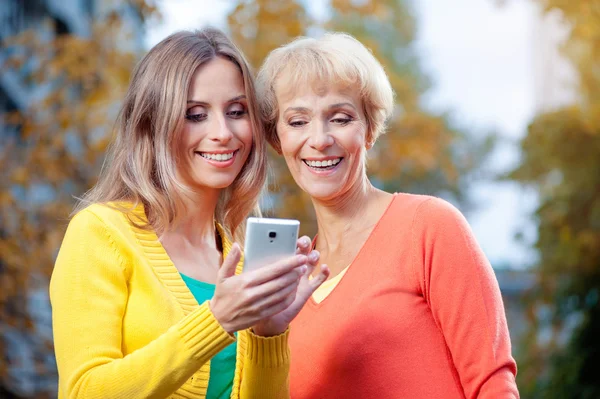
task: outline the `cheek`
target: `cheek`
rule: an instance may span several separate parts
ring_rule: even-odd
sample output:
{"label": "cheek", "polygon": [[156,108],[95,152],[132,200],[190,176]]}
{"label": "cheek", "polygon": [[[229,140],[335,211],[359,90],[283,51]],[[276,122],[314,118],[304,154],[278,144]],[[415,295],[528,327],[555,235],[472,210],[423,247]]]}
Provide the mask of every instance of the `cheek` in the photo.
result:
{"label": "cheek", "polygon": [[290,156],[293,152],[294,145],[291,145],[290,141],[283,136],[279,136],[281,151],[283,156],[286,157]]}
{"label": "cheek", "polygon": [[194,146],[196,144],[203,134],[203,128],[198,124],[186,123],[183,128],[181,134],[178,144],[179,149],[183,153],[187,152],[189,148]]}
{"label": "cheek", "polygon": [[235,127],[237,134],[239,140],[243,142],[248,151],[251,146],[254,140],[252,126],[250,120],[246,119],[236,121]]}
{"label": "cheek", "polygon": [[352,148],[352,150],[358,150],[358,149],[362,150],[366,143],[366,136],[367,132],[365,127],[361,125],[357,125],[353,130],[347,137],[348,139],[347,144],[349,148]]}
{"label": "cheek", "polygon": [[190,125],[186,123],[186,124],[182,130],[178,142],[178,146],[180,149],[186,147],[193,139],[193,129]]}
{"label": "cheek", "polygon": [[294,135],[293,133],[284,128],[278,127],[277,130],[282,153],[283,156],[287,158],[294,155],[294,153],[298,151],[299,147],[301,146],[299,138],[299,134]]}
{"label": "cheek", "polygon": [[174,141],[171,145],[170,149],[175,159],[180,160],[177,162],[183,162],[184,158],[186,160],[184,163],[189,161],[189,156],[191,152],[191,148],[194,148],[193,142],[194,142],[193,138],[194,136],[193,131],[194,129],[186,125],[181,131],[180,134],[174,137]]}
{"label": "cheek", "polygon": [[295,145],[288,140],[281,141],[280,138],[282,156],[283,156],[290,169],[294,169],[294,163],[296,159],[297,151],[297,145]]}

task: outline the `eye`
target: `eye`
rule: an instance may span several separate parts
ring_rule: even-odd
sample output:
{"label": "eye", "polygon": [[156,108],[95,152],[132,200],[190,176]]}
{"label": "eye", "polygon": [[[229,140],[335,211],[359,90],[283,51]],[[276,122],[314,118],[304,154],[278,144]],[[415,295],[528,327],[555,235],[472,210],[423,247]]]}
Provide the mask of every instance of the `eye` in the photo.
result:
{"label": "eye", "polygon": [[191,115],[190,114],[186,114],[185,119],[194,122],[200,122],[204,120],[205,120],[207,115],[203,113],[199,114],[195,114]]}
{"label": "eye", "polygon": [[334,118],[336,119],[332,119],[332,122],[339,124],[345,125],[346,124],[352,121],[352,119],[350,118]]}
{"label": "eye", "polygon": [[353,118],[350,116],[345,114],[337,113],[330,121],[333,123],[344,126],[353,121]]}
{"label": "eye", "polygon": [[301,127],[307,124],[309,122],[302,120],[291,120],[293,121],[289,121],[288,124],[289,125],[293,127]]}
{"label": "eye", "polygon": [[206,119],[207,115],[203,107],[198,106],[194,106],[186,111],[185,119],[194,122],[200,122]]}
{"label": "eye", "polygon": [[239,119],[246,115],[248,113],[245,107],[244,108],[241,104],[237,104],[231,108],[226,114],[228,116],[234,119]]}

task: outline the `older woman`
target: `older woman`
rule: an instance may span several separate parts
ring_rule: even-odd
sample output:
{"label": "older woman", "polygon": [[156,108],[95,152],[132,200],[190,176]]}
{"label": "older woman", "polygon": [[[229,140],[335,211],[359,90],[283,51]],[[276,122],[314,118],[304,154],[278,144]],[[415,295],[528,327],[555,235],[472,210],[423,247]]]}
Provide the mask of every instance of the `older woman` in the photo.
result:
{"label": "older woman", "polygon": [[365,152],[374,145],[393,109],[393,91],[382,66],[362,44],[346,34],[330,33],[319,39],[301,38],[271,53],[260,70],[257,86],[270,143],[283,156],[296,182],[312,199],[318,222],[318,234],[313,243],[331,272],[330,278],[317,290],[292,324],[290,342],[292,355],[291,374],[291,395],[293,399],[327,398],[514,398],[519,396],[515,382],[516,364],[511,355],[511,345],[500,291],[492,269],[475,240],[466,220],[458,210],[443,200],[428,196],[384,192],[374,187],[366,175]]}

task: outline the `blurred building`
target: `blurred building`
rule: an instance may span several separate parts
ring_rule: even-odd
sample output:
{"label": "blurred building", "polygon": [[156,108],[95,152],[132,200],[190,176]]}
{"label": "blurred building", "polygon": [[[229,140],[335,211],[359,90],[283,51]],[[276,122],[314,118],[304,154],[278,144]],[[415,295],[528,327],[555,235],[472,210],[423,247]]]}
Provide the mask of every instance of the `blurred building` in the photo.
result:
{"label": "blurred building", "polygon": [[508,326],[513,346],[513,354],[516,352],[518,344],[525,335],[530,325],[524,312],[527,293],[534,287],[535,281],[535,275],[531,272],[527,270],[506,268],[501,267],[494,270],[502,294]]}
{"label": "blurred building", "polygon": [[[29,58],[18,69],[5,62],[22,50],[18,46],[8,45],[10,38],[30,30],[38,40],[47,41],[61,35],[69,34],[84,37],[90,37],[93,23],[111,12],[118,12],[125,22],[119,35],[128,38],[118,43],[125,50],[139,51],[144,47],[144,31],[139,13],[130,3],[113,0],[0,0],[0,148],[8,137],[19,137],[19,127],[7,124],[7,115],[14,111],[25,111],[28,107],[44,97],[48,88],[34,83],[29,77],[37,65],[33,57]],[[14,397],[55,397],[57,390],[57,376],[54,355],[50,344],[52,340],[51,311],[48,296],[48,282],[46,277],[32,276],[31,286],[36,287],[27,294],[25,309],[33,326],[24,330],[22,326],[9,326],[7,322],[0,319],[0,336],[5,352],[0,355],[9,368],[0,381],[0,396],[17,395]],[[3,270],[0,262],[0,276]],[[2,230],[0,220],[0,235]]]}
{"label": "blurred building", "polygon": [[[0,0],[0,44],[0,65],[3,65],[7,58],[11,56],[10,52],[19,51],[14,48],[9,48],[4,45],[7,39],[25,31],[33,30],[40,39],[47,39],[64,34],[72,34],[84,37],[88,37],[91,33],[92,21],[112,11],[118,11],[127,23],[123,26],[124,33],[128,39],[119,43],[126,49],[137,50],[143,48],[144,37],[140,19],[136,10],[127,2],[112,0]],[[20,69],[8,68],[3,68],[0,75],[0,111],[23,110],[36,99],[43,98],[45,88],[32,84],[27,77],[37,62],[33,59],[29,59]],[[5,126],[0,119],[0,126]]]}

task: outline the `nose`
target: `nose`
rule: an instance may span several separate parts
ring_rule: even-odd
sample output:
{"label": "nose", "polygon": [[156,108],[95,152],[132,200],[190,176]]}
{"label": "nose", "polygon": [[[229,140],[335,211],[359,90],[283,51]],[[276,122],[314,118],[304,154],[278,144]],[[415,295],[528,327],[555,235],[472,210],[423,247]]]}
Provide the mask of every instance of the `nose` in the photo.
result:
{"label": "nose", "polygon": [[329,133],[323,125],[323,123],[314,123],[309,133],[310,135],[308,142],[309,146],[317,151],[321,151],[334,144],[334,139]]}
{"label": "nose", "polygon": [[216,115],[213,119],[210,128],[209,138],[214,141],[217,141],[224,144],[228,143],[233,137],[233,133],[229,125],[228,121],[224,115]]}

